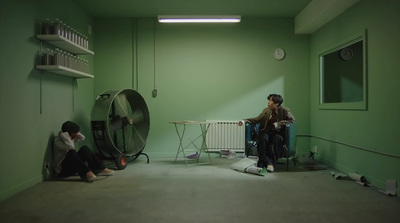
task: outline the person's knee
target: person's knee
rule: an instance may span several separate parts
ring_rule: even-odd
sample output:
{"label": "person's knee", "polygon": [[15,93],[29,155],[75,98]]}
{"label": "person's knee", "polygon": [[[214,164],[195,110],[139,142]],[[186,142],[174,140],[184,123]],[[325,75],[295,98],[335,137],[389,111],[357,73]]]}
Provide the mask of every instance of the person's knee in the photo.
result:
{"label": "person's knee", "polygon": [[73,149],[70,149],[70,151],[69,149],[67,153],[73,155],[77,154],[77,151]]}
{"label": "person's knee", "polygon": [[283,137],[281,135],[275,134],[277,135],[274,135],[273,139],[270,141],[273,141],[275,143],[281,143],[283,141]]}
{"label": "person's knee", "polygon": [[83,146],[78,150],[83,151],[90,151],[91,153],[91,149],[87,146],[85,145]]}
{"label": "person's knee", "polygon": [[78,154],[80,154],[82,156],[86,157],[94,155],[93,154],[93,153],[91,149],[87,146],[83,146],[79,149]]}

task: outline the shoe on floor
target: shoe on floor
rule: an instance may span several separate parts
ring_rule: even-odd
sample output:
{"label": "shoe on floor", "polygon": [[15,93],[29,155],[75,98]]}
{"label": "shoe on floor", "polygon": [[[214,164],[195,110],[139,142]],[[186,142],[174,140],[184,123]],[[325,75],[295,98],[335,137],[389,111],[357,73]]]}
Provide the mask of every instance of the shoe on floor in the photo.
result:
{"label": "shoe on floor", "polygon": [[98,172],[98,176],[111,176],[116,172],[113,170],[111,170],[107,168],[103,169],[99,174]]}
{"label": "shoe on floor", "polygon": [[197,151],[195,154],[188,155],[187,158],[190,159],[194,159],[198,158],[199,155]]}
{"label": "shoe on floor", "polygon": [[87,172],[86,177],[87,181],[92,182],[96,177],[96,176],[92,171],[88,171],[90,172]]}
{"label": "shoe on floor", "polygon": [[267,174],[267,170],[264,166],[260,171],[259,174],[265,176]]}
{"label": "shoe on floor", "polygon": [[268,172],[274,172],[274,169],[273,165],[268,165],[266,169],[267,169]]}

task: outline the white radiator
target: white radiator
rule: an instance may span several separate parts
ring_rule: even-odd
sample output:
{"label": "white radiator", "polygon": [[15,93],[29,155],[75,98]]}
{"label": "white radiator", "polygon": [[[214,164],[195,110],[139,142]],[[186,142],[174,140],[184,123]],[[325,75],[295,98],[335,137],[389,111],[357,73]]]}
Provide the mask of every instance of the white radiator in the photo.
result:
{"label": "white radiator", "polygon": [[245,149],[245,125],[238,126],[238,122],[241,120],[227,121],[208,120],[206,121],[209,125],[206,136],[206,143],[207,147],[210,152],[218,152],[223,149],[228,149],[240,152],[243,152]]}

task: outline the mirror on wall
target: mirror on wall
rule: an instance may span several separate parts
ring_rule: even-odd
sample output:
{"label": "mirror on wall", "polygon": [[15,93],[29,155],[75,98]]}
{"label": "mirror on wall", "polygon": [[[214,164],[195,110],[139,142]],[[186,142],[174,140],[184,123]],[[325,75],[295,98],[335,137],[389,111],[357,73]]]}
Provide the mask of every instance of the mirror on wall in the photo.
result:
{"label": "mirror on wall", "polygon": [[320,109],[344,109],[367,110],[367,95],[366,56],[366,31],[364,33],[347,40],[344,44],[340,44],[328,51],[320,55]]}

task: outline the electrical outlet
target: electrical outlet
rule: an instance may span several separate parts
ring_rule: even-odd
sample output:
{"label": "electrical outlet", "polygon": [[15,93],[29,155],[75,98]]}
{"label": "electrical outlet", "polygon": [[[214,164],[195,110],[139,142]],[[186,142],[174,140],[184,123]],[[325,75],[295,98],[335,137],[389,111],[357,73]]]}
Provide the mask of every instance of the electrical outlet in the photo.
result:
{"label": "electrical outlet", "polygon": [[315,144],[314,148],[314,152],[315,154],[318,153],[318,148]]}

